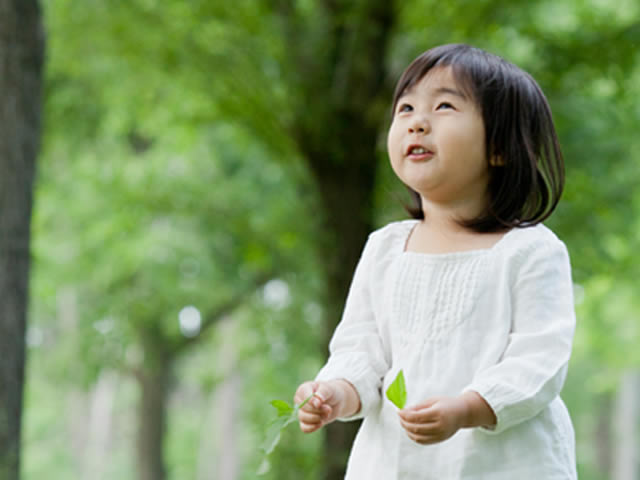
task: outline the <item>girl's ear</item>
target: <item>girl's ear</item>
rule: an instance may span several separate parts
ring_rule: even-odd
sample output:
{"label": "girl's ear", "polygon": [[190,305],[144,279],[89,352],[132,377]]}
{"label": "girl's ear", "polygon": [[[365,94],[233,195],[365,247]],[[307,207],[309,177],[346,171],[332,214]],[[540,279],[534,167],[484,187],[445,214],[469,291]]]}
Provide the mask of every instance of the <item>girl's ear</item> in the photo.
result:
{"label": "girl's ear", "polygon": [[501,167],[505,165],[505,163],[503,157],[499,155],[492,155],[489,161],[490,166],[495,167]]}

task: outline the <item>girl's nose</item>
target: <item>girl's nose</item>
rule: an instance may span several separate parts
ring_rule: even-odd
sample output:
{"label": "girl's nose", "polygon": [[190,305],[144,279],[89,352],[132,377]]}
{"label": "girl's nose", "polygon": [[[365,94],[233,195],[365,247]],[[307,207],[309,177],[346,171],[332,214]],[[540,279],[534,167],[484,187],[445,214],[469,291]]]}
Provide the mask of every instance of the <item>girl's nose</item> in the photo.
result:
{"label": "girl's nose", "polygon": [[430,132],[431,128],[430,123],[426,117],[421,115],[422,116],[415,116],[409,126],[408,131],[410,133],[417,133],[424,134]]}

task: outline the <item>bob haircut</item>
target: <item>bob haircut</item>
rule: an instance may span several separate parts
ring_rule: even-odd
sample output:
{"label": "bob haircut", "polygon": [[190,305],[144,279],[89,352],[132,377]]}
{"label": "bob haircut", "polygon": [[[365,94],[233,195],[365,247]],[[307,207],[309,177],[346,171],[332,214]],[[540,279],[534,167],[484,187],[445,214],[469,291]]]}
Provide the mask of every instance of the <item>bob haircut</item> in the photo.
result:
{"label": "bob haircut", "polygon": [[[535,80],[527,73],[502,58],[477,48],[462,44],[450,44],[433,48],[420,55],[409,65],[399,80],[393,98],[392,119],[400,98],[434,68],[450,67],[457,85],[479,106],[485,129],[486,156],[489,170],[488,194],[489,200],[486,210],[475,218],[458,220],[461,225],[478,232],[500,231],[508,228],[532,226],[548,218],[557,206],[564,186],[564,163],[548,102]],[[420,195],[409,187],[415,205],[405,207],[415,219],[424,219]],[[489,162],[492,158],[498,161]]]}

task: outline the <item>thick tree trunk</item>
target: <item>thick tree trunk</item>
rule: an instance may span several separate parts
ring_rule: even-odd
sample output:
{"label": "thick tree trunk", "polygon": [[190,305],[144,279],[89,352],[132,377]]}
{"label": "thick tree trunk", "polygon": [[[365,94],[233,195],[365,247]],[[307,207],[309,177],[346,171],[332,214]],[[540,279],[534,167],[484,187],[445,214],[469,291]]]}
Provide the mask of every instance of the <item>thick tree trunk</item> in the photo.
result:
{"label": "thick tree trunk", "polygon": [[[338,10],[330,12],[333,18],[332,43],[327,47],[332,53],[330,84],[317,90],[316,79],[309,78],[309,98],[325,105],[317,105],[316,113],[326,112],[326,117],[309,116],[306,110],[299,122],[300,130],[295,133],[300,149],[305,153],[321,199],[326,234],[320,241],[320,254],[324,261],[326,285],[326,330],[323,342],[325,349],[340,319],[354,269],[373,223],[373,194],[376,176],[378,134],[385,110],[379,112],[380,96],[385,93],[386,67],[383,60],[394,18],[393,3],[386,0],[368,0],[351,9],[360,17],[351,23],[341,23],[346,13]],[[337,422],[326,428],[324,480],[343,480],[345,473],[346,463],[359,423],[345,423]],[[332,106],[326,109],[327,101]],[[332,4],[337,10],[339,4]]]}
{"label": "thick tree trunk", "polygon": [[40,9],[36,0],[0,0],[0,478],[7,480],[19,478],[21,417],[25,358],[25,337],[29,263],[30,223],[32,203],[32,187],[40,134],[40,101],[44,44]]}
{"label": "thick tree trunk", "polygon": [[[322,256],[325,260],[326,294],[325,311],[326,313],[324,343],[325,349],[340,319],[354,270],[372,224],[373,165],[359,176],[359,181],[345,181],[345,177],[353,177],[353,173],[358,173],[359,169],[343,165],[343,176],[335,175],[326,178],[322,177],[318,179],[325,211],[327,212],[327,234],[321,245]],[[335,422],[326,428],[325,445],[325,472],[323,476],[324,480],[340,480],[344,478],[347,459],[360,422]],[[373,142],[368,146],[363,145],[363,151],[371,155],[371,159],[375,159],[375,150]],[[345,174],[349,169],[353,171]]]}
{"label": "thick tree trunk", "polygon": [[140,386],[141,397],[139,403],[138,417],[137,460],[139,480],[165,480],[166,474],[163,446],[166,426],[168,388],[171,362],[168,356],[157,355],[146,361],[144,367],[137,375]]}

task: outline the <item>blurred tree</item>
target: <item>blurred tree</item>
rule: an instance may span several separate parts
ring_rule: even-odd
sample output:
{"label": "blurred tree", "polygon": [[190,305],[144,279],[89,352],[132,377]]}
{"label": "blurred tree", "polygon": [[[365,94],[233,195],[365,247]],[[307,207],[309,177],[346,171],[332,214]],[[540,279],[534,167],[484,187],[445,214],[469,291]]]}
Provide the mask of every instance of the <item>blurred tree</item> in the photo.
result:
{"label": "blurred tree", "polygon": [[[373,226],[373,196],[377,165],[378,134],[381,121],[387,114],[389,89],[384,59],[394,15],[392,2],[375,0],[352,2],[279,2],[275,9],[270,2],[244,2],[234,5],[193,2],[187,7],[181,2],[167,2],[161,6],[143,2],[119,3],[100,18],[100,25],[107,29],[95,35],[91,45],[78,45],[80,51],[90,48],[94,59],[96,47],[106,55],[94,61],[103,65],[115,64],[129,69],[127,76],[118,78],[113,89],[135,91],[144,82],[147,88],[145,96],[133,104],[123,95],[110,97],[114,102],[105,108],[120,112],[122,129],[146,130],[154,115],[163,116],[157,100],[181,106],[177,115],[181,121],[198,124],[219,117],[243,129],[256,143],[282,159],[303,159],[312,175],[318,195],[314,216],[322,221],[323,231],[309,252],[321,258],[325,274],[325,333],[320,345],[325,348],[340,317],[352,273],[368,234]],[[327,429],[326,479],[342,478],[348,452],[358,424],[336,424]],[[138,28],[131,28],[131,18],[142,18],[150,27],[143,36]],[[69,7],[90,18],[92,14],[88,8]],[[157,336],[151,336],[148,345],[159,344]],[[201,69],[206,64],[216,73],[212,80],[209,69]],[[197,99],[200,103],[191,104],[187,98]]]}
{"label": "blurred tree", "polygon": [[[42,164],[42,176],[47,179],[38,192],[38,208],[35,225],[38,236],[35,249],[38,271],[48,272],[47,279],[38,284],[41,292],[52,292],[53,305],[63,289],[76,291],[77,324],[63,331],[70,319],[58,318],[57,335],[67,346],[68,375],[92,383],[102,369],[113,369],[136,378],[140,394],[137,406],[137,460],[140,480],[158,480],[166,478],[164,447],[168,395],[174,382],[174,366],[177,360],[207,335],[218,322],[243,307],[268,280],[278,275],[290,252],[299,242],[298,235],[286,227],[292,202],[289,192],[282,188],[278,172],[263,162],[259,172],[240,157],[259,159],[260,152],[235,146],[235,153],[225,152],[224,138],[235,138],[240,146],[247,143],[222,127],[218,133],[210,133],[207,145],[178,156],[161,154],[161,150],[177,151],[171,140],[156,140],[157,148],[142,153],[127,151],[132,147],[115,142],[99,149],[110,160],[98,166],[95,155],[76,149],[72,162],[50,145],[48,151],[53,163]],[[268,212],[260,208],[264,198],[277,191],[281,203],[273,202]],[[59,210],[65,211],[67,220],[60,221]],[[71,360],[76,356],[83,359],[81,363]]]}
{"label": "blurred tree", "polygon": [[22,404],[25,360],[25,333],[29,268],[30,229],[33,179],[40,138],[40,97],[44,51],[44,38],[38,1],[0,0],[0,304],[0,435],[0,478],[9,480],[19,478]]}

